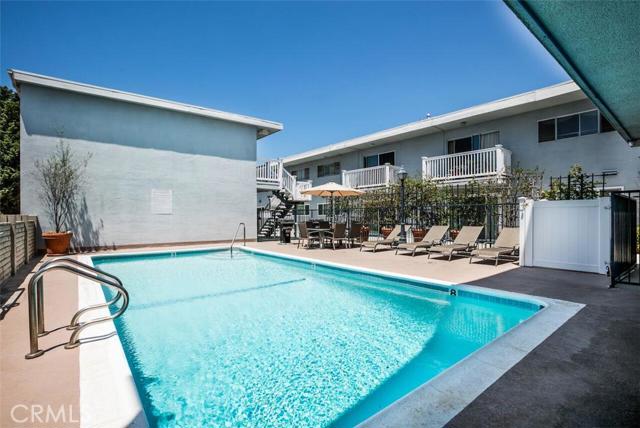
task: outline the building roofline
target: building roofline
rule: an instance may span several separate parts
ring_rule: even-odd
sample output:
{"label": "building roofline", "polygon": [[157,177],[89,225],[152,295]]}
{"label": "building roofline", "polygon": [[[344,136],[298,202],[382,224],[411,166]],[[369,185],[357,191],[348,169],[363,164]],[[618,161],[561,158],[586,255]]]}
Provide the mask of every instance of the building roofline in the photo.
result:
{"label": "building roofline", "polygon": [[562,83],[504,98],[463,109],[402,125],[296,154],[288,156],[283,159],[285,164],[296,164],[308,161],[316,160],[343,153],[351,152],[368,146],[398,141],[462,126],[461,122],[474,119],[491,120],[542,108],[586,98],[579,87],[572,80]]}
{"label": "building roofline", "polygon": [[21,83],[25,83],[83,94],[111,99],[120,101],[201,116],[236,123],[257,127],[257,140],[283,129],[283,125],[280,123],[243,115],[167,100],[142,95],[118,90],[91,85],[13,69],[9,69],[8,73],[15,89],[19,92]]}

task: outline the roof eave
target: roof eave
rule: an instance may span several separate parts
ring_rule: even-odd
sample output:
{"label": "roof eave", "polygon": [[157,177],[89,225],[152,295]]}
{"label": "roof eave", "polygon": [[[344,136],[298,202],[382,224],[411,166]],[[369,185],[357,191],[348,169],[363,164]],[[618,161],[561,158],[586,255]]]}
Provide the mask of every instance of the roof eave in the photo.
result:
{"label": "roof eave", "polygon": [[136,104],[201,116],[219,120],[252,126],[256,128],[256,138],[260,139],[279,131],[283,130],[283,125],[280,123],[243,115],[197,106],[127,92],[70,81],[18,70],[10,69],[8,73],[14,87],[19,94],[20,84],[24,83],[105,98]]}
{"label": "roof eave", "polygon": [[552,34],[537,15],[528,5],[526,1],[516,0],[503,0],[518,18],[551,54],[560,64],[564,69],[580,87],[588,97],[607,119],[611,124],[630,145],[640,145],[640,139],[634,139],[598,93],[589,83],[587,79],[582,74]]}
{"label": "roof eave", "polygon": [[560,104],[586,98],[578,86],[572,80],[555,85],[497,100],[414,122],[322,147],[305,152],[285,157],[283,161],[287,165],[311,161],[361,149],[363,146],[383,144],[400,141],[441,131],[441,127],[449,127],[457,123],[491,115],[507,116],[519,110],[528,111],[528,106],[532,106],[536,103],[549,102]]}

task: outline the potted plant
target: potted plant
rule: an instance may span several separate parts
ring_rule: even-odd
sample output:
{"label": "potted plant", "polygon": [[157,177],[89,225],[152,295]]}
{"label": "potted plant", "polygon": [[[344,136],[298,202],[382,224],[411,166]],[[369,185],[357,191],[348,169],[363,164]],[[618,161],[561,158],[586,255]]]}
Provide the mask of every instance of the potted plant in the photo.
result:
{"label": "potted plant", "polygon": [[423,227],[415,226],[417,227],[412,227],[412,233],[414,240],[414,242],[419,242],[425,236],[428,231],[428,229]]}
{"label": "potted plant", "polygon": [[393,227],[389,226],[382,226],[380,229],[380,233],[381,233],[384,239],[386,239],[392,231],[393,229]]}
{"label": "potted plant", "polygon": [[450,229],[449,233],[450,235],[451,240],[455,240],[457,237],[460,231],[459,229]]}
{"label": "potted plant", "polygon": [[73,234],[69,229],[70,224],[77,207],[78,197],[84,183],[84,174],[89,158],[79,159],[72,153],[68,145],[61,140],[52,154],[43,161],[36,161],[34,175],[40,186],[39,196],[53,230],[45,231],[42,235],[46,243],[47,254],[64,254],[68,252]]}

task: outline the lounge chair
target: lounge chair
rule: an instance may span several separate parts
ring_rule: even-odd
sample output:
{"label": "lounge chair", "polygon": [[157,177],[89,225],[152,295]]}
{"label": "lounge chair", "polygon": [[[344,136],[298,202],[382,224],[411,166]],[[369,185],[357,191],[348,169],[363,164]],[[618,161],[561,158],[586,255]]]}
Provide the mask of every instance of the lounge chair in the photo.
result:
{"label": "lounge chair", "polygon": [[369,240],[362,242],[360,248],[360,252],[364,248],[373,248],[374,254],[377,248],[377,247],[381,245],[388,246],[393,246],[397,242],[401,229],[401,225],[396,225],[389,235],[385,239],[381,240]]}
{"label": "lounge chair", "polygon": [[341,245],[343,241],[347,240],[346,231],[346,223],[338,223],[332,232],[325,233],[325,239],[326,243],[330,242],[334,250],[336,249],[336,241]]}
{"label": "lounge chair", "polygon": [[442,240],[448,229],[448,226],[432,226],[422,239],[419,241],[411,243],[403,243],[399,244],[396,248],[396,254],[401,250],[406,251],[410,251],[413,257],[418,249],[421,248],[427,249],[432,246],[441,243]]}
{"label": "lounge chair", "polygon": [[297,224],[299,231],[299,235],[297,247],[299,249],[302,242],[304,248],[304,241],[306,241],[306,246],[308,249],[313,241],[320,243],[320,239],[318,234],[308,232],[307,226],[306,222],[300,222]]}
{"label": "lounge chair", "polygon": [[515,227],[504,227],[500,233],[493,246],[489,248],[485,248],[473,250],[469,261],[471,263],[474,257],[482,259],[486,259],[495,260],[495,266],[497,266],[500,258],[500,256],[511,255],[515,253],[519,246],[519,228]]}
{"label": "lounge chair", "polygon": [[352,247],[355,241],[356,242],[361,243],[362,239],[362,229],[363,225],[360,223],[353,223],[352,221],[347,237],[347,243],[348,241],[350,247]]}
{"label": "lounge chair", "polygon": [[454,242],[441,245],[433,246],[427,249],[429,259],[432,253],[439,253],[444,256],[448,256],[448,260],[450,261],[454,253],[465,252],[475,249],[477,241],[483,229],[483,226],[464,226],[460,231]]}

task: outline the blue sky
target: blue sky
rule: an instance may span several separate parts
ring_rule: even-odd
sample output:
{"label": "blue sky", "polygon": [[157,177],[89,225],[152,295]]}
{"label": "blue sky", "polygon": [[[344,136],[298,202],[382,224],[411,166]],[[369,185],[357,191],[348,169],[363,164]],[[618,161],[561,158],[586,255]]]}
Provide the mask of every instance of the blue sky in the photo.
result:
{"label": "blue sky", "polygon": [[[185,3],[11,2],[1,1],[0,64],[3,70],[13,68],[284,122],[285,130],[258,142],[258,158],[274,158],[328,144],[438,114],[568,80],[568,76],[502,2],[363,2],[341,3],[289,2]],[[9,78],[2,71],[2,84],[9,85]]]}

